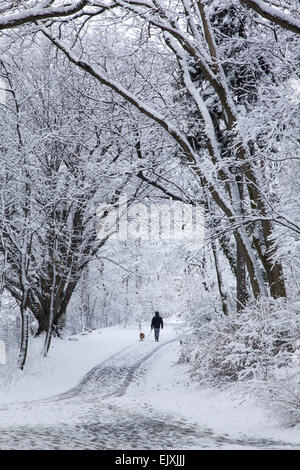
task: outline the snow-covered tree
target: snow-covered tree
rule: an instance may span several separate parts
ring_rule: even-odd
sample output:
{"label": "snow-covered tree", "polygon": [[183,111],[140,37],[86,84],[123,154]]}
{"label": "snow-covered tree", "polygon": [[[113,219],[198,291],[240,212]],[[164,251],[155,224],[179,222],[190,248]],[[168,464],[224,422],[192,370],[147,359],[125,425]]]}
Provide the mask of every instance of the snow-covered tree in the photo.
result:
{"label": "snow-covered tree", "polygon": [[[154,30],[155,41],[160,40],[164,45],[162,56],[169,50],[176,61],[180,71],[181,79],[185,92],[189,94],[198,115],[198,125],[203,136],[202,148],[197,149],[182,125],[175,121],[182,110],[180,99],[176,111],[171,115],[166,108],[162,114],[159,108],[161,104],[149,106],[148,100],[125,88],[108,74],[103,66],[95,63],[90,63],[87,56],[89,49],[82,41],[81,59],[73,53],[67,43],[57,38],[55,32],[43,27],[41,31],[67,56],[70,61],[124,98],[146,116],[161,126],[178,145],[182,154],[195,176],[226,218],[235,237],[239,253],[245,263],[254,296],[266,295],[268,289],[273,297],[285,296],[285,289],[282,268],[278,260],[274,262],[274,246],[271,240],[273,229],[269,207],[265,197],[265,187],[256,160],[252,152],[252,143],[244,140],[239,132],[238,123],[247,107],[240,103],[242,89],[232,79],[232,69],[229,65],[233,48],[225,49],[219,39],[223,35],[227,45],[238,39],[241,43],[242,54],[255,57],[256,47],[250,47],[247,33],[253,37],[251,26],[239,26],[246,32],[233,34],[222,30],[222,23],[213,20],[225,7],[221,1],[192,3],[184,2],[167,7],[163,4],[136,2],[115,2],[121,9],[141,17],[140,30],[147,25],[150,36]],[[231,1],[231,12],[226,4],[227,17],[232,16],[232,21],[246,22],[246,17],[241,17],[243,11],[236,1]],[[259,243],[254,248],[252,237],[246,229],[246,225],[253,225],[254,220],[259,227],[261,238],[257,239]],[[241,186],[246,188],[245,201],[241,200]],[[251,75],[257,65],[254,62],[247,73]],[[264,63],[260,65],[261,74],[266,74]],[[199,79],[195,79],[195,66]],[[264,272],[267,280],[267,286],[264,280]],[[235,60],[240,60],[239,53]]]}
{"label": "snow-covered tree", "polygon": [[[122,168],[121,160],[131,152],[126,145],[121,150],[119,138],[112,141],[111,134],[116,129],[112,124],[115,115],[112,111],[114,104],[107,95],[99,99],[89,78],[73,72],[67,62],[63,61],[54,65],[49,69],[44,57],[47,50],[48,58],[55,53],[49,43],[31,46],[27,42],[28,48],[23,57],[11,61],[9,55],[2,66],[10,87],[10,97],[3,109],[1,157],[1,197],[1,250],[7,262],[3,283],[20,305],[24,326],[24,337],[27,337],[26,308],[30,309],[38,322],[38,333],[47,332],[44,351],[45,355],[49,347],[52,333],[57,330],[59,320],[65,315],[67,306],[84,269],[105,242],[110,233],[100,240],[97,230],[98,224],[97,208],[100,203],[114,204],[130,177]],[[28,57],[35,51],[35,60],[29,62]]]}

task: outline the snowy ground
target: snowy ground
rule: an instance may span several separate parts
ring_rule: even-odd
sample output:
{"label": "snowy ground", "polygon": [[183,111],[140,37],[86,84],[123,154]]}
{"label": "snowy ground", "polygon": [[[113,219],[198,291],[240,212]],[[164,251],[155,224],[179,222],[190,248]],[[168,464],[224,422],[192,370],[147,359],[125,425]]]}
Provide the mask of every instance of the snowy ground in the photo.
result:
{"label": "snowy ground", "polygon": [[[87,336],[76,336],[77,341],[55,340],[47,360],[40,358],[38,352],[40,345],[34,340],[27,370],[16,375],[8,390],[0,389],[0,449],[249,449],[300,449],[300,430],[287,430],[269,420],[263,410],[258,407],[249,396],[246,400],[235,386],[223,391],[200,387],[190,382],[186,368],[176,364],[180,344],[176,337],[176,324],[166,323],[159,343],[155,343],[152,336],[147,336],[143,342],[138,341],[138,328],[109,328],[95,331]],[[149,327],[144,331],[149,335]]]}

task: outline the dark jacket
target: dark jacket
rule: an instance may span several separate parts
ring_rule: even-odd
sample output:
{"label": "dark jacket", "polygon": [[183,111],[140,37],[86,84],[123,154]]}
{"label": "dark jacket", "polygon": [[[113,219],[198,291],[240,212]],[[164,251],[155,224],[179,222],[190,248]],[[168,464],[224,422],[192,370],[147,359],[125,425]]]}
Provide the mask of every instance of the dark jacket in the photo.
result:
{"label": "dark jacket", "polygon": [[159,314],[156,314],[152,319],[151,325],[151,329],[154,328],[161,328],[159,327],[163,328],[163,321],[161,317],[160,318]]}

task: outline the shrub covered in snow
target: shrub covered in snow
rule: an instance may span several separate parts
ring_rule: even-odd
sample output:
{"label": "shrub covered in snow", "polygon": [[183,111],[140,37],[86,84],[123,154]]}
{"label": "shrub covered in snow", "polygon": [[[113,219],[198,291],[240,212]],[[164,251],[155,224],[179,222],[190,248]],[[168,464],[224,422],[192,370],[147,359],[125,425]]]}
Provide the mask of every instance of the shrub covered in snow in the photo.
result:
{"label": "shrub covered in snow", "polygon": [[293,368],[287,368],[284,372],[284,377],[273,379],[267,382],[261,383],[258,388],[259,392],[258,393],[260,400],[264,403],[266,408],[269,412],[270,416],[275,417],[282,424],[286,426],[294,426],[300,423],[300,368],[297,369]]}
{"label": "shrub covered in snow", "polygon": [[292,364],[296,353],[296,342],[300,337],[300,312],[282,300],[263,299],[258,302],[251,302],[244,311],[238,314],[232,314],[227,317],[220,315],[215,315],[208,321],[204,321],[195,325],[191,324],[182,340],[182,346],[181,361],[190,363],[193,376],[201,383],[220,384],[239,380],[244,381],[252,379],[261,380],[266,380],[276,377],[276,371]]}
{"label": "shrub covered in snow", "polygon": [[257,302],[251,302],[243,312],[226,317],[220,314],[209,317],[206,313],[197,317],[197,321],[192,320],[181,338],[182,347],[180,361],[190,364],[192,377],[201,384],[220,385],[238,381],[244,384],[247,389],[255,392],[264,403],[272,416],[279,420],[282,424],[292,426],[300,423],[300,310],[297,303],[288,303],[282,299],[264,299]]}

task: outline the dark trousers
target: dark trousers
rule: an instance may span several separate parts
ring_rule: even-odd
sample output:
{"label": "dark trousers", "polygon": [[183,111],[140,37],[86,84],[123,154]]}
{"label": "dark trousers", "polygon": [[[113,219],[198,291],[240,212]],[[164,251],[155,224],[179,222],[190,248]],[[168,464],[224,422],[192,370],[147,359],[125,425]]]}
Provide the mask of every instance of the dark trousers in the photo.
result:
{"label": "dark trousers", "polygon": [[154,331],[155,341],[158,341],[159,339],[160,328],[154,328]]}

